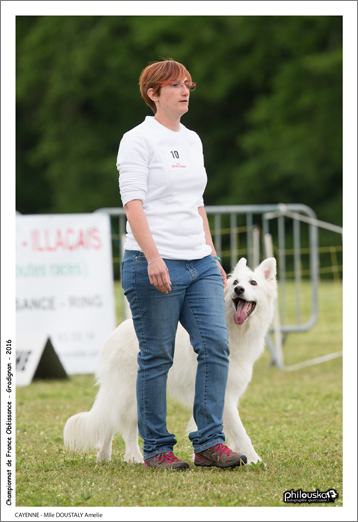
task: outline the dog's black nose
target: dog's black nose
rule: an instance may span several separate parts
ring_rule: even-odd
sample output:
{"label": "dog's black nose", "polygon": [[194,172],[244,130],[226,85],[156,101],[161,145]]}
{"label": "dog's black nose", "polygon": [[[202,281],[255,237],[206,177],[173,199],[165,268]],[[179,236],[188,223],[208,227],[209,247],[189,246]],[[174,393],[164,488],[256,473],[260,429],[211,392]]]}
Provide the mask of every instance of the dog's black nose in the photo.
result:
{"label": "dog's black nose", "polygon": [[244,287],[240,286],[236,286],[234,289],[235,293],[239,296],[243,294],[245,291]]}

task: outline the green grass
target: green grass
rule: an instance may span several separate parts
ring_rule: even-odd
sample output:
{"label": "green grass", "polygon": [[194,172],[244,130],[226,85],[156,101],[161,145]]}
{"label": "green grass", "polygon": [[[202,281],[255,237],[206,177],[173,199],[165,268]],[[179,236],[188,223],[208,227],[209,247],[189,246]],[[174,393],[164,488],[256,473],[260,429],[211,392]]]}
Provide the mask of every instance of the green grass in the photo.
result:
{"label": "green grass", "polygon": [[[16,506],[88,507],[137,506],[234,506],[238,507],[283,506],[283,494],[285,490],[323,491],[334,487],[340,495],[334,506],[343,506],[342,471],[342,358],[293,372],[281,371],[270,365],[270,355],[267,350],[255,366],[252,381],[240,402],[240,415],[246,429],[258,453],[266,463],[228,470],[195,468],[191,463],[189,471],[175,472],[148,470],[141,465],[129,465],[121,460],[124,453],[124,445],[120,436],[114,436],[112,461],[108,463],[96,463],[96,450],[83,454],[64,451],[62,429],[68,417],[80,411],[89,411],[96,393],[92,375],[75,375],[68,381],[39,381],[17,389],[17,459]],[[316,326],[309,332],[288,335],[284,348],[285,364],[292,364],[342,349],[342,287],[341,283],[321,282],[319,295],[320,315]],[[185,431],[190,412],[175,401],[168,400],[168,429],[176,433],[178,441],[175,452],[181,458],[191,461],[192,450]],[[304,284],[302,294],[304,303],[309,290]]]}

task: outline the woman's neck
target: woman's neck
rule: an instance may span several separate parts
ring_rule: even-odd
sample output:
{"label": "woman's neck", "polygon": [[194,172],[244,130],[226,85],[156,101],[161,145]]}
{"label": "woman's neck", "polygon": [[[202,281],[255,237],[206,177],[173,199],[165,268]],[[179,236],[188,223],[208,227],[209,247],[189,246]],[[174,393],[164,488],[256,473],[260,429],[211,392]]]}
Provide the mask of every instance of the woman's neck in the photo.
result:
{"label": "woman's neck", "polygon": [[180,118],[170,118],[170,117],[163,114],[158,114],[158,112],[154,115],[154,119],[164,126],[170,130],[174,132],[178,132],[180,129]]}

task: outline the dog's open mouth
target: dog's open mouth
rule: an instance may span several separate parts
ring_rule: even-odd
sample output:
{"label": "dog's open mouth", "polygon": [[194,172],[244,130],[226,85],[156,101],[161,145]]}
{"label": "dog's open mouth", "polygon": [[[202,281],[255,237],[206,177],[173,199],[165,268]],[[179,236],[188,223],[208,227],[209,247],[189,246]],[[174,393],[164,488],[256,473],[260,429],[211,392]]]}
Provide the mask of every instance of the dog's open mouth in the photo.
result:
{"label": "dog's open mouth", "polygon": [[244,323],[244,322],[248,317],[254,310],[256,306],[256,302],[252,301],[246,301],[242,299],[238,298],[233,299],[233,300],[236,310],[235,314],[234,315],[234,320],[236,324],[241,325]]}

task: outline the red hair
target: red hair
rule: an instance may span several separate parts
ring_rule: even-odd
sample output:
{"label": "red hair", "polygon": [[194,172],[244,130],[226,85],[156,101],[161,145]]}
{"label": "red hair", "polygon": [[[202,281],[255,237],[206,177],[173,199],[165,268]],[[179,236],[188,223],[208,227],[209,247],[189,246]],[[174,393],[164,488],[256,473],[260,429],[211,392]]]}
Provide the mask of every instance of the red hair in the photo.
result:
{"label": "red hair", "polygon": [[173,60],[169,59],[163,61],[150,63],[142,72],[139,79],[140,92],[146,104],[153,110],[154,114],[156,113],[156,105],[149,97],[147,93],[150,88],[152,88],[156,96],[159,92],[162,84],[170,81],[186,79],[191,83],[191,75],[183,65]]}

